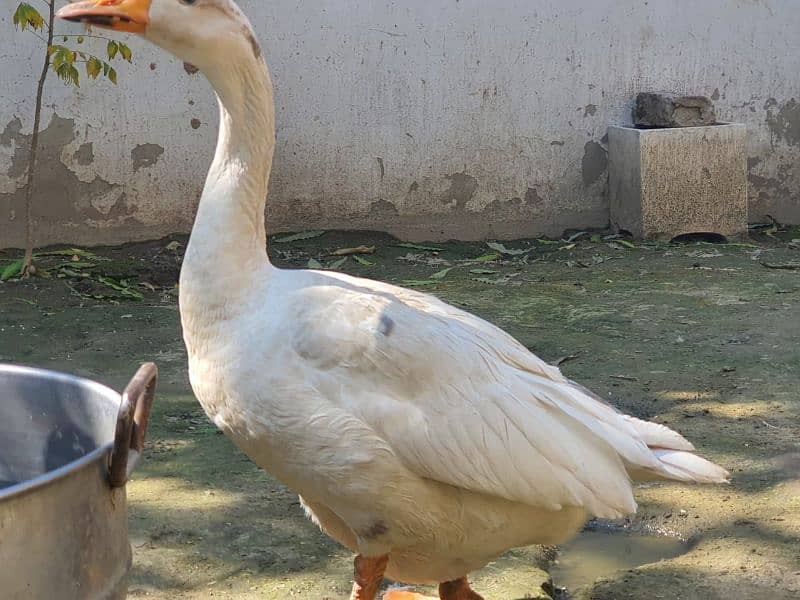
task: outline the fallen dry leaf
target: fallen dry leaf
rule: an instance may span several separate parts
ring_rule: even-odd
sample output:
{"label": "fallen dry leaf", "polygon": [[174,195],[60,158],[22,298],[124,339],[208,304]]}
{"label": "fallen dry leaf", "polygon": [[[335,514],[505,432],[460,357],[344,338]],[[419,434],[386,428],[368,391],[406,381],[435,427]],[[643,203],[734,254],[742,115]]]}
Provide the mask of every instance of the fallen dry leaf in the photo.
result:
{"label": "fallen dry leaf", "polygon": [[373,254],[377,251],[375,246],[366,246],[362,245],[357,247],[349,248],[344,248],[335,250],[331,255],[338,256],[346,256],[364,254]]}

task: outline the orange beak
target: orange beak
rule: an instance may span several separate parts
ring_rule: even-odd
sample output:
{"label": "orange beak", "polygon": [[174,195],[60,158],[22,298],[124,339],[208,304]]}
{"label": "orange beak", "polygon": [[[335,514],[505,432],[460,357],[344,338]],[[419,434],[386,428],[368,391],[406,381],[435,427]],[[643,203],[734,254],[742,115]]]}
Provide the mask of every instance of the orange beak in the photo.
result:
{"label": "orange beak", "polygon": [[99,27],[119,31],[143,34],[149,22],[149,11],[152,0],[87,0],[68,4],[58,11],[57,16],[62,19],[74,22],[80,22]]}

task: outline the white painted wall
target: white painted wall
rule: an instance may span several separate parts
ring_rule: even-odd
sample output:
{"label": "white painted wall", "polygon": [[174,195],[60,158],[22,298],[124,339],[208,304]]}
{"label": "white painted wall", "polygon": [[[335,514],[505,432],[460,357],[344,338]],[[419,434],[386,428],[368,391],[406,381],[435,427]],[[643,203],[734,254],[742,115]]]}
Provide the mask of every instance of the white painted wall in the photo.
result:
{"label": "white painted wall", "polygon": [[[241,0],[260,36],[275,80],[279,139],[268,215],[271,230],[334,227],[384,229],[413,239],[501,237],[560,233],[565,227],[604,226],[607,220],[604,137],[608,124],[628,122],[631,98],[639,91],[658,90],[715,95],[720,119],[748,123],[751,164],[751,221],[768,213],[780,219],[800,222],[800,103],[800,54],[797,50],[800,4],[794,0],[495,0],[321,0]],[[188,229],[215,139],[216,107],[205,81],[185,73],[181,64],[134,38],[135,67],[120,67],[120,86],[86,85],[77,92],[52,79],[47,90],[47,120],[56,112],[61,120],[45,138],[68,172],[47,183],[37,205],[43,241],[106,242],[156,236]],[[40,53],[31,37],[14,33],[9,17],[16,0],[0,0],[0,82],[0,246],[20,243],[20,147],[31,127],[32,99]],[[153,144],[138,152],[156,160],[135,170],[131,152],[141,144]],[[92,143],[93,161],[87,164],[87,143]],[[20,117],[23,130],[16,136],[13,124]],[[63,194],[57,183],[72,177]]]}

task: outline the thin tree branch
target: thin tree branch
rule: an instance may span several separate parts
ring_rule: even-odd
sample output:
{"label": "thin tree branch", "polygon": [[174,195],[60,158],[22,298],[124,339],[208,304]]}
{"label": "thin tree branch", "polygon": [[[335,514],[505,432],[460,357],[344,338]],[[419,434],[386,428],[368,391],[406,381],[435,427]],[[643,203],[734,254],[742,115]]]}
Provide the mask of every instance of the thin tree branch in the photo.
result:
{"label": "thin tree branch", "polygon": [[44,53],[45,54],[43,66],[37,87],[37,91],[33,131],[31,141],[31,145],[28,160],[27,182],[25,194],[26,234],[26,247],[23,270],[23,277],[29,277],[33,270],[33,245],[32,202],[34,187],[35,170],[38,151],[39,137],[41,122],[42,102],[45,83],[50,66],[51,57],[49,49],[53,41],[53,33],[55,14],[55,0],[46,0],[49,9],[47,46]]}
{"label": "thin tree branch", "polygon": [[41,35],[36,31],[32,29],[30,29],[29,32],[39,39],[44,42],[47,42],[47,38]]}
{"label": "thin tree branch", "polygon": [[106,41],[116,41],[111,38],[99,35],[79,34],[66,34],[64,35],[60,35],[57,37],[79,38],[94,39],[98,39]]}

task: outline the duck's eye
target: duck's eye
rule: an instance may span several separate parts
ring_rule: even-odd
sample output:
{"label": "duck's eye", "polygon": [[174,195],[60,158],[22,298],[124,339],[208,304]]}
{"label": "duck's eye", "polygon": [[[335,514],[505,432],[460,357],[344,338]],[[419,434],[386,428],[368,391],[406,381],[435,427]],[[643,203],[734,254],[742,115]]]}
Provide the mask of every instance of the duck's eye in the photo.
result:
{"label": "duck's eye", "polygon": [[196,4],[196,0],[180,0],[183,4],[188,5],[192,5]]}

